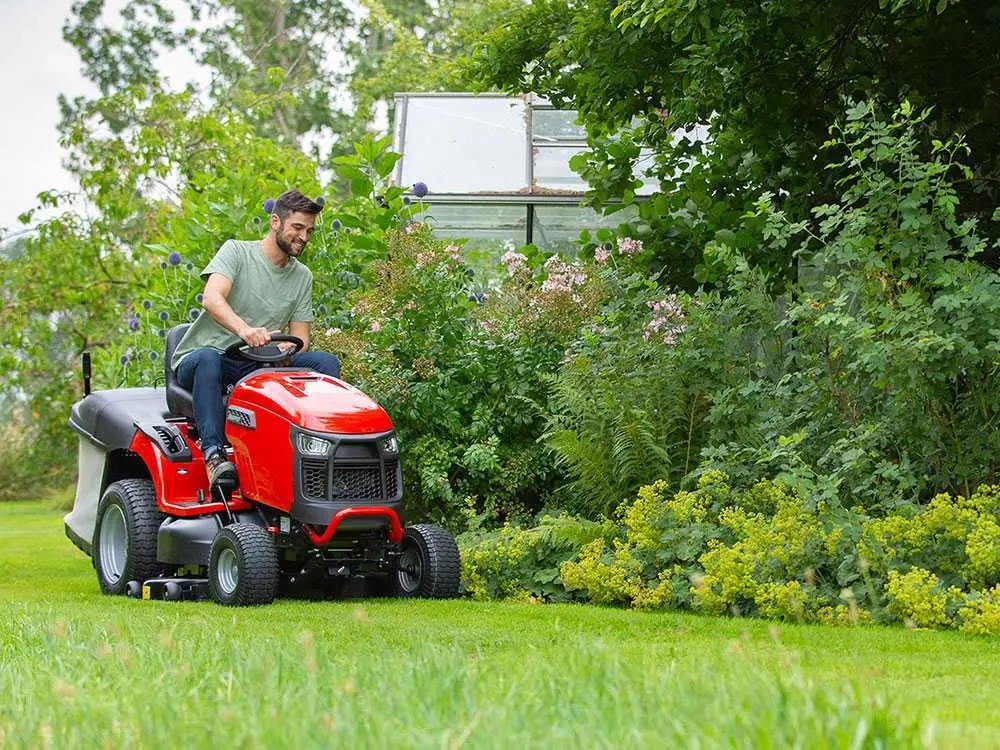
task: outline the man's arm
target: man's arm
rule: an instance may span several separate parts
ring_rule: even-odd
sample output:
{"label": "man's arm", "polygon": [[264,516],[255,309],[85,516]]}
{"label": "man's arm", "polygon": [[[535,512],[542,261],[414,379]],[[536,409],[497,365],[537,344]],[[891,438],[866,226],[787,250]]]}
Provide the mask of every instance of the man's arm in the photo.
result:
{"label": "man's arm", "polygon": [[312,323],[292,320],[289,324],[289,334],[302,339],[304,345],[301,351],[305,351],[309,349],[310,344],[311,324]]}
{"label": "man's arm", "polygon": [[232,281],[221,273],[212,273],[207,281],[203,295],[203,307],[216,322],[245,341],[249,346],[260,346],[270,342],[270,333],[266,328],[249,326],[229,305],[227,298],[232,286]]}

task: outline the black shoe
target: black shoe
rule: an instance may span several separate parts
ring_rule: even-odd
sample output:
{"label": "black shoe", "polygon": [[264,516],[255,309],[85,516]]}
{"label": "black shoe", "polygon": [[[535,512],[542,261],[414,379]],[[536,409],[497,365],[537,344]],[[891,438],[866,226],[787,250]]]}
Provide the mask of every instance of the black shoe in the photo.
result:
{"label": "black shoe", "polygon": [[217,487],[228,493],[237,488],[239,483],[237,471],[234,465],[224,458],[225,454],[220,451],[211,455],[206,464],[210,487],[213,491]]}

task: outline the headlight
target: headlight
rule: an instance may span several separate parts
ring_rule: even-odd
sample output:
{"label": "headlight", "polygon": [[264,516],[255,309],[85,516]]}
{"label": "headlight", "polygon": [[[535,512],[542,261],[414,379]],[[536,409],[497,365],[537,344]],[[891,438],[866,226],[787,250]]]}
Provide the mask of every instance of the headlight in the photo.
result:
{"label": "headlight", "polygon": [[383,453],[388,454],[395,454],[399,452],[398,443],[396,437],[393,435],[389,435],[381,439],[381,448]]}
{"label": "headlight", "polygon": [[322,457],[326,457],[330,452],[332,446],[332,442],[306,434],[299,434],[297,437],[297,444],[299,452],[304,455]]}

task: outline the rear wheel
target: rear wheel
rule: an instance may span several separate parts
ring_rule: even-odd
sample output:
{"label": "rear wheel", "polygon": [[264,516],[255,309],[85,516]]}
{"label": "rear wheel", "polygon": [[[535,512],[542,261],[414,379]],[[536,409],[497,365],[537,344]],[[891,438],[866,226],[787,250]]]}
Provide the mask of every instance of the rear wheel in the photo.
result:
{"label": "rear wheel", "polygon": [[100,502],[94,536],[92,557],[102,591],[107,594],[124,594],[132,581],[142,582],[157,575],[161,567],[156,559],[158,529],[164,517],[156,508],[155,495],[151,481],[147,479],[123,479],[109,485]]}
{"label": "rear wheel", "polygon": [[431,524],[419,524],[406,528],[401,545],[401,551],[393,576],[394,594],[403,597],[448,598],[458,595],[460,566],[459,552],[453,537],[447,530]]}
{"label": "rear wheel", "polygon": [[273,539],[263,528],[250,523],[234,523],[220,530],[213,541],[209,565],[209,588],[213,599],[221,604],[233,606],[249,606],[267,604],[273,601],[277,594],[280,571],[277,552]]}

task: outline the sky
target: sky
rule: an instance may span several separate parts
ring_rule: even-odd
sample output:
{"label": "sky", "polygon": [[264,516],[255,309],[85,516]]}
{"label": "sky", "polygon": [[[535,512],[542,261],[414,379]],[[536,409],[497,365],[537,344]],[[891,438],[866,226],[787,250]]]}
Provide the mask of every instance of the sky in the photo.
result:
{"label": "sky", "polygon": [[[72,190],[73,182],[61,165],[65,155],[58,141],[58,95],[93,95],[97,90],[82,77],[80,62],[75,50],[62,40],[61,28],[69,14],[74,0],[0,0],[0,69],[5,73],[0,79],[0,176],[0,235],[24,229],[17,221],[18,214],[37,205],[36,195],[45,189]],[[197,74],[190,60],[174,59],[165,61],[165,74],[182,85],[185,79]],[[109,11],[122,7],[124,0],[109,0]]]}

